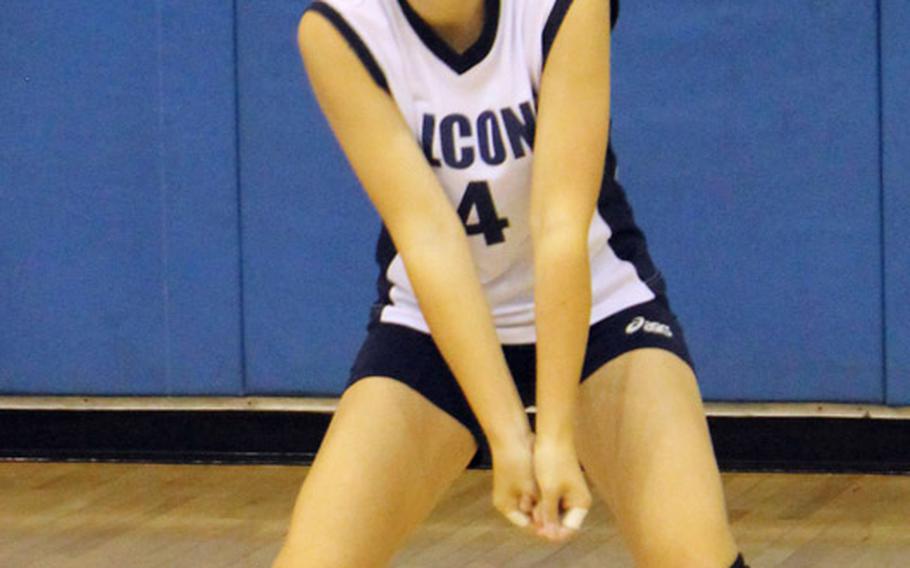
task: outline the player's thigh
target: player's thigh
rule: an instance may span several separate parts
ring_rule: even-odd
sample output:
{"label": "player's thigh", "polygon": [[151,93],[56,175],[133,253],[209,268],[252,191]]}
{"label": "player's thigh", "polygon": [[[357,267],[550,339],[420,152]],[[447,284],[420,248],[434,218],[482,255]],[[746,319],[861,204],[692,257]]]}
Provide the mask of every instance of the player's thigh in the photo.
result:
{"label": "player's thigh", "polygon": [[316,566],[327,568],[384,566],[413,530],[431,511],[445,491],[467,466],[476,449],[476,444],[468,429],[408,386],[388,378],[371,377],[358,381],[345,392],[298,497],[284,549],[276,562],[275,567]]}
{"label": "player's thigh", "polygon": [[694,373],[684,361],[669,351],[658,349],[637,349],[610,361],[581,385],[577,434],[579,457],[597,491],[612,509],[639,566],[696,566],[705,568],[730,566],[737,553],[729,530],[722,486]]}

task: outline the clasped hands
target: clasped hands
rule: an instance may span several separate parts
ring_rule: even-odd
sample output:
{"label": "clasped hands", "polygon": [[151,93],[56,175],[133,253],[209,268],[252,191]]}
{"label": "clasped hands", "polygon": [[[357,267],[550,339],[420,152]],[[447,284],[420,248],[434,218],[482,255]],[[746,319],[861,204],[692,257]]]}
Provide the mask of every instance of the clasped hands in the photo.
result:
{"label": "clasped hands", "polygon": [[543,539],[556,543],[566,541],[579,531],[591,505],[591,495],[580,466],[573,440],[551,440],[539,438],[528,432],[510,441],[491,444],[493,463],[493,506],[515,525],[529,530]]}

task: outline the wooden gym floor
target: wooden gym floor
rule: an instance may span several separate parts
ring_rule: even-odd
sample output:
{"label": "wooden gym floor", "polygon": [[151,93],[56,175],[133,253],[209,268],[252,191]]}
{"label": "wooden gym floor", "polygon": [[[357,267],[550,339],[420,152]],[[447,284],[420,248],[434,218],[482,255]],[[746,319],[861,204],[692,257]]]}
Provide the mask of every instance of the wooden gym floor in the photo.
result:
{"label": "wooden gym floor", "polygon": [[[308,468],[268,466],[192,466],[0,462],[0,567],[14,568],[268,567],[280,544],[296,491]],[[910,477],[858,475],[725,474],[724,479],[735,533],[752,567],[910,567]],[[489,504],[490,471],[469,471],[458,481],[394,563],[395,567],[471,568],[514,567],[626,567],[632,565],[604,507],[597,502],[581,536],[563,548],[546,545],[520,533],[495,515]]]}

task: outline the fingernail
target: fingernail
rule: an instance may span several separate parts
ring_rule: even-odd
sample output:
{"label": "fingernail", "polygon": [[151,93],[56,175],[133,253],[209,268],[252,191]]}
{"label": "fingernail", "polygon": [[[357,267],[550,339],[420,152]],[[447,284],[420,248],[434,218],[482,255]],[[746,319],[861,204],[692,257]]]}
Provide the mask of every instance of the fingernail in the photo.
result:
{"label": "fingernail", "polygon": [[576,530],[580,529],[588,513],[588,509],[578,508],[572,508],[564,515],[562,523],[564,527]]}
{"label": "fingernail", "polygon": [[527,527],[530,523],[528,516],[524,514],[519,511],[512,511],[506,515],[507,519],[514,524],[522,528]]}

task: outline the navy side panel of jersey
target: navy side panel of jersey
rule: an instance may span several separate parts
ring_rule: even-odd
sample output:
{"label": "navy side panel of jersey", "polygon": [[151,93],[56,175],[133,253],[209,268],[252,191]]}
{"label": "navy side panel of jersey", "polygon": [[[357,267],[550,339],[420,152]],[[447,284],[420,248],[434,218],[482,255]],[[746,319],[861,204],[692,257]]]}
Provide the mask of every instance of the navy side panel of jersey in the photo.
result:
{"label": "navy side panel of jersey", "polygon": [[384,223],[377,243],[375,255],[376,262],[379,267],[379,274],[377,280],[377,287],[378,297],[376,303],[372,306],[369,320],[368,329],[372,327],[380,322],[383,309],[387,306],[391,304],[391,295],[392,284],[387,276],[389,267],[397,255],[397,250]]}
{"label": "navy side panel of jersey", "polygon": [[597,205],[597,212],[610,228],[612,234],[607,242],[618,258],[633,264],[640,279],[658,296],[666,296],[666,283],[650,257],[645,236],[635,221],[633,212],[622,187],[615,178],[617,167],[617,159],[610,143],[608,146],[602,183]]}

